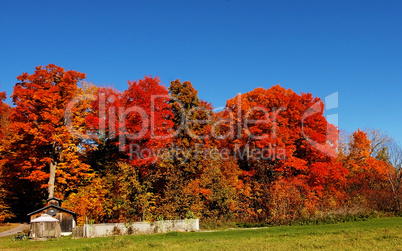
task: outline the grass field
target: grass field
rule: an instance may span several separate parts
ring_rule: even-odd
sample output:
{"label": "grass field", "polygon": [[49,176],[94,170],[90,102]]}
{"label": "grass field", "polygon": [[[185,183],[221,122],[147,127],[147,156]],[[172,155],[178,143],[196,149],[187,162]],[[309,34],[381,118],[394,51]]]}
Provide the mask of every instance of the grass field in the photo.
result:
{"label": "grass field", "polygon": [[332,250],[402,250],[402,217],[392,218],[372,219],[365,221],[323,225],[270,227],[257,229],[237,229],[224,231],[180,233],[174,232],[163,234],[128,236],[121,236],[85,239],[72,239],[68,237],[63,237],[58,240],[44,241],[11,241],[11,237],[0,238],[0,249],[5,250],[121,250],[268,250],[313,250],[317,249]]}

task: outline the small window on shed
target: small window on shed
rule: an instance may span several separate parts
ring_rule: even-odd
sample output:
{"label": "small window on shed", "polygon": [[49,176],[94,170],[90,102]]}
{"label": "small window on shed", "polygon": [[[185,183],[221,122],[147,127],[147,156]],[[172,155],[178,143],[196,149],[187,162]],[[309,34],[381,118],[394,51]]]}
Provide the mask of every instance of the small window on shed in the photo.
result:
{"label": "small window on shed", "polygon": [[47,212],[47,214],[52,216],[56,216],[57,212],[55,209],[48,209]]}

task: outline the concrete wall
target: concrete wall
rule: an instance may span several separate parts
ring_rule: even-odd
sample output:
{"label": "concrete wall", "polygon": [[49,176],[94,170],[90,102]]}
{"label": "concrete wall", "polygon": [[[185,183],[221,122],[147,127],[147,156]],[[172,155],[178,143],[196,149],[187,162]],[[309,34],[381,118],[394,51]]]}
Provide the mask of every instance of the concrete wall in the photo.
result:
{"label": "concrete wall", "polygon": [[160,233],[164,233],[172,231],[184,232],[185,231],[199,231],[199,219],[186,219],[184,220],[180,220],[158,221],[150,223],[144,222],[137,222],[129,224],[119,223],[113,223],[91,224],[85,224],[83,230],[83,237],[96,237],[116,235],[123,235],[130,234],[130,229],[132,234],[143,234]]}

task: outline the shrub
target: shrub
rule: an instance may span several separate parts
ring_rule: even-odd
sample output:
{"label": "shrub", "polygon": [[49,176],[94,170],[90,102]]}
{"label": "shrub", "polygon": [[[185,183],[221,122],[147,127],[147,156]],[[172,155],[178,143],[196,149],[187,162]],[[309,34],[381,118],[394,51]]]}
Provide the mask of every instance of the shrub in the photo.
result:
{"label": "shrub", "polygon": [[121,235],[121,231],[120,228],[119,228],[116,226],[114,226],[112,231],[112,235]]}

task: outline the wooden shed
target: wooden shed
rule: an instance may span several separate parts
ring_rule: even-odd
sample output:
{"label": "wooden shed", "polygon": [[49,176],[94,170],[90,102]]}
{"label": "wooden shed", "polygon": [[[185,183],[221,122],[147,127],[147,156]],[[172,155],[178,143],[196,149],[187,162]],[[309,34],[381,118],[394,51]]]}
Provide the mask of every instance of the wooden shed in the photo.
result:
{"label": "wooden shed", "polygon": [[28,214],[29,215],[31,223],[34,219],[38,218],[44,214],[45,214],[49,215],[58,220],[59,220],[61,229],[61,234],[63,235],[67,235],[71,234],[76,225],[76,213],[61,207],[61,200],[57,198],[50,198],[46,201],[48,201],[48,205],[42,208]]}

